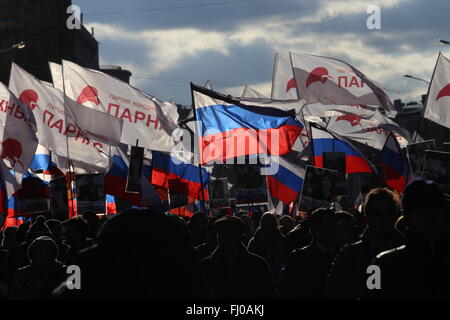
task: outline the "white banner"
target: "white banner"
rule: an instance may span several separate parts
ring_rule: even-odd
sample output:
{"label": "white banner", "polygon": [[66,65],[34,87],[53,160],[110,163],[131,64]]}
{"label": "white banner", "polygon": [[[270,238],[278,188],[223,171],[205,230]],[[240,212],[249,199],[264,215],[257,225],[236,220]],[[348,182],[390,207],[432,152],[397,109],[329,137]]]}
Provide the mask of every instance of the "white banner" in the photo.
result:
{"label": "white banner", "polygon": [[276,53],[275,58],[273,74],[272,83],[272,87],[271,98],[281,100],[298,99],[296,87],[295,80],[290,59],[289,55],[280,53]]}
{"label": "white banner", "polygon": [[344,105],[366,105],[383,107],[389,117],[394,117],[396,113],[395,109],[386,93],[383,89],[357,69],[345,62],[337,59],[306,54],[298,54],[290,53],[297,88],[299,95],[309,103],[335,104]]}
{"label": "white banner", "polygon": [[9,168],[14,170],[20,184],[23,176],[26,173],[33,159],[38,143],[38,139],[36,136],[37,127],[35,118],[30,109],[10,92],[7,87],[0,82],[0,122],[2,129],[0,132],[0,152],[1,158],[5,161]]}
{"label": "white banner", "polygon": [[165,151],[169,152],[175,146],[170,136],[177,125],[176,106],[172,103],[162,102],[120,80],[99,71],[81,67],[74,63],[63,60],[63,71],[65,90],[67,96],[81,104],[124,120],[121,142],[130,145],[135,145],[139,139],[139,145],[152,150]]}
{"label": "white banner", "polygon": [[96,167],[107,168],[109,163],[108,154],[109,150],[109,146],[100,140],[89,139],[76,123],[66,120],[67,113],[64,103],[63,93],[57,89],[45,85],[14,63],[12,67],[10,81],[10,90],[33,111],[37,125],[37,136],[41,144],[59,156],[92,165]]}
{"label": "white banner", "polygon": [[424,117],[445,127],[450,128],[450,61],[440,52],[433,77],[431,81]]}

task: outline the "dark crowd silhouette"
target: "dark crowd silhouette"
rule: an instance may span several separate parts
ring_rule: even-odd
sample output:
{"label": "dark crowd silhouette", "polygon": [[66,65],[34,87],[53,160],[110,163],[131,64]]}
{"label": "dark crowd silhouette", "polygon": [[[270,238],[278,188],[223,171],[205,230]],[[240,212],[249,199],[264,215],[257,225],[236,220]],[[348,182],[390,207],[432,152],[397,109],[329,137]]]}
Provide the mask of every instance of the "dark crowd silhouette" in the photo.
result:
{"label": "dark crowd silhouette", "polygon": [[[338,211],[328,208],[317,208],[300,217],[280,216],[270,213],[239,211],[234,215],[210,216],[198,211],[190,218],[176,216],[168,212],[157,212],[150,209],[131,209],[100,219],[95,213],[89,212],[62,222],[40,216],[17,227],[9,227],[2,231],[0,258],[0,286],[2,299],[90,299],[227,300],[299,300],[450,299],[450,217],[449,202],[441,188],[432,181],[414,180],[406,189],[402,196],[386,188],[375,188],[368,193],[360,210]],[[370,265],[378,266],[380,273],[380,288],[371,288],[368,283],[372,274],[367,270]],[[68,279],[73,273],[67,271],[70,266],[79,267],[79,287],[68,286]]]}

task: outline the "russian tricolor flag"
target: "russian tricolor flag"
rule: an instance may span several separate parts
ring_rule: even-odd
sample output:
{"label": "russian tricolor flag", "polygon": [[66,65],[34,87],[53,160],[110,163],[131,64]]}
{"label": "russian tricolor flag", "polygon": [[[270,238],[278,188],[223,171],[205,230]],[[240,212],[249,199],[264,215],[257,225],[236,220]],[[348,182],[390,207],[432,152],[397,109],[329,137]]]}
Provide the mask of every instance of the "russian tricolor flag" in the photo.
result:
{"label": "russian tricolor flag", "polygon": [[184,194],[196,199],[203,199],[203,194],[206,201],[208,198],[207,186],[210,176],[209,172],[206,169],[202,168],[202,182],[201,184],[199,167],[182,161],[168,154],[156,151],[152,151],[152,184],[161,187],[172,190],[177,193]]}
{"label": "russian tricolor flag", "polygon": [[386,141],[384,146],[379,155],[378,164],[383,168],[385,180],[388,186],[396,190],[401,193],[403,193],[406,186],[411,180],[411,173],[408,161],[404,156],[402,152],[399,144],[395,136],[391,133],[388,137]]}
{"label": "russian tricolor flag", "polygon": [[267,179],[268,189],[271,196],[283,202],[287,205],[289,205],[296,200],[300,193],[303,185],[305,173],[305,168],[299,165],[294,164],[283,157],[271,156],[272,163],[270,167],[274,168],[275,173],[272,175],[267,175]]}
{"label": "russian tricolor flag", "polygon": [[200,148],[200,163],[223,161],[227,159],[243,156],[260,154],[281,155],[290,152],[303,128],[302,124],[287,112],[277,108],[285,101],[254,98],[233,98],[229,96],[225,96],[211,90],[191,84],[191,87],[197,122],[196,130]]}
{"label": "russian tricolor flag", "polygon": [[340,152],[345,153],[346,167],[346,174],[357,173],[375,173],[376,170],[371,162],[349,142],[342,137],[328,131],[325,129],[315,124],[311,125],[312,145],[314,157],[314,166],[321,168],[323,168],[323,152]]}
{"label": "russian tricolor flag", "polygon": [[115,202],[115,198],[113,195],[107,194],[106,195],[106,214],[116,214],[117,212],[116,204]]}
{"label": "russian tricolor flag", "polygon": [[156,193],[151,183],[151,176],[152,169],[148,166],[143,166],[141,182],[141,193],[137,194],[129,193],[125,192],[128,172],[129,157],[119,148],[116,148],[116,151],[112,158],[112,162],[109,171],[105,174],[104,187],[104,193],[126,200],[135,206],[159,205],[161,201],[159,196]]}
{"label": "russian tricolor flag", "polygon": [[34,171],[41,170],[43,174],[51,175],[55,177],[63,176],[64,174],[57,166],[51,159],[51,154],[49,150],[41,145],[39,143],[31,164],[30,165],[30,169]]}
{"label": "russian tricolor flag", "polygon": [[19,202],[23,199],[34,199],[38,198],[43,199],[50,199],[50,190],[49,183],[32,174],[28,172],[23,176],[22,183],[22,187],[19,189],[8,199],[7,206],[8,217],[13,217],[21,215],[31,213],[29,212],[24,212],[19,210]]}

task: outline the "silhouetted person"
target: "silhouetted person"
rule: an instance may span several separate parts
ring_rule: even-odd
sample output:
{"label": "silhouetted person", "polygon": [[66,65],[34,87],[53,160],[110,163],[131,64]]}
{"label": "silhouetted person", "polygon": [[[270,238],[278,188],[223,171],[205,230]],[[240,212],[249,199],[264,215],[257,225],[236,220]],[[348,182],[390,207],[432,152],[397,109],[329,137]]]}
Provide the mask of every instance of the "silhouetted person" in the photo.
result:
{"label": "silhouetted person", "polygon": [[309,220],[310,232],[312,236],[312,240],[311,244],[301,249],[294,250],[288,257],[286,265],[282,271],[280,276],[278,289],[283,298],[292,299],[326,299],[326,284],[328,272],[332,261],[336,253],[335,240],[336,242],[336,229],[337,223],[334,211],[326,208],[319,208],[313,212]]}
{"label": "silhouetted person", "polygon": [[71,265],[75,263],[74,262],[75,258],[79,251],[93,244],[93,242],[88,239],[89,232],[89,228],[88,224],[85,219],[81,216],[76,216],[68,220],[64,221],[64,229],[65,242],[69,247],[65,254],[63,262],[67,265]]}
{"label": "silhouetted person", "polygon": [[27,254],[28,247],[34,240],[41,236],[46,236],[51,237],[51,233],[49,229],[45,224],[45,218],[42,216],[38,216],[35,223],[34,223],[28,228],[25,227],[21,230],[23,223],[19,228],[17,232],[20,232],[23,230],[27,230],[25,238],[25,241],[11,248],[8,253],[5,260],[5,274],[8,284],[11,285],[13,278],[14,273],[20,268],[29,265],[29,260]]}
{"label": "silhouetted person", "polygon": [[66,253],[69,248],[69,246],[64,243],[63,227],[62,223],[58,220],[54,219],[50,219],[45,222],[46,225],[49,229],[52,235],[52,238],[55,242],[58,247],[58,255],[57,260],[62,261],[64,261],[64,258]]}
{"label": "silhouetted person", "polygon": [[97,239],[97,243],[92,246],[81,251],[76,258],[76,264],[80,266],[81,272],[81,290],[68,290],[62,285],[54,292],[58,298],[105,299],[208,299],[213,297],[212,290],[202,272],[197,254],[194,249],[186,226],[176,217],[145,210],[129,209],[123,212],[113,216],[101,226]]}
{"label": "silhouetted person", "polygon": [[247,246],[250,240],[253,236],[254,235],[254,231],[252,221],[250,217],[244,212],[240,217],[244,224],[244,228],[243,241],[244,245]]}
{"label": "silhouetted person", "polygon": [[10,248],[16,245],[16,233],[19,227],[13,226],[4,229],[2,233],[3,237],[0,248],[0,297],[6,296],[7,292],[7,284],[5,274],[5,268],[4,264],[8,253]]}
{"label": "silhouetted person", "polygon": [[355,230],[354,226],[355,224],[355,220],[353,216],[349,212],[340,210],[342,211],[336,211],[337,225],[336,244],[339,249],[350,243],[352,243],[355,239]]}
{"label": "silhouetted person", "polygon": [[85,220],[88,224],[88,238],[95,240],[100,224],[100,220],[95,212],[91,211],[88,211],[82,214],[82,215]]}
{"label": "silhouetted person", "polygon": [[290,216],[286,215],[284,215],[280,217],[279,222],[279,229],[281,233],[285,236],[294,228],[294,224],[293,220]]}
{"label": "silhouetted person", "polygon": [[268,264],[275,282],[278,280],[279,274],[284,264],[285,256],[284,241],[284,237],[279,230],[277,218],[275,214],[267,212],[261,217],[260,224],[253,237],[250,241],[247,247],[248,251],[264,258]]}
{"label": "silhouetted person", "polygon": [[192,216],[189,222],[189,229],[192,239],[194,247],[195,247],[202,244],[202,243],[206,242],[207,227],[208,221],[207,216],[202,212],[200,211],[196,211]]}
{"label": "silhouetted person", "polygon": [[309,220],[305,219],[295,226],[285,237],[285,250],[286,254],[290,254],[294,250],[302,248],[310,244],[312,239],[309,230]]}
{"label": "silhouetted person", "polygon": [[450,243],[449,239],[450,223],[450,208],[440,187],[435,182],[416,180],[406,187],[402,201],[404,214],[408,227],[406,244],[397,248],[380,253],[372,263],[380,267],[381,275],[381,289],[365,290],[369,298],[388,299],[450,299]]}
{"label": "silhouetted person", "polygon": [[30,245],[27,252],[30,264],[24,267],[20,268],[16,271],[9,295],[9,299],[22,299],[26,300],[31,299],[50,299],[53,291],[59,284],[67,278],[65,267],[62,263],[56,260],[58,253],[58,248],[56,244],[50,237],[42,236],[34,240]]}
{"label": "silhouetted person", "polygon": [[397,220],[395,224],[395,229],[399,231],[406,239],[407,236],[408,228],[406,220],[404,217],[405,216],[400,216]]}
{"label": "silhouetted person", "polygon": [[276,297],[277,293],[267,264],[265,260],[259,256],[248,252],[242,242],[244,224],[240,218],[233,216],[226,216],[216,221],[215,225],[217,232],[218,246],[214,252],[208,257],[202,260],[202,265],[209,281],[213,288],[218,299],[271,299]]}
{"label": "silhouetted person", "polygon": [[405,243],[403,236],[394,228],[395,222],[399,216],[401,211],[401,204],[398,194],[386,188],[378,188],[370,191],[364,202],[363,209],[367,223],[366,229],[362,235],[360,240],[344,247],[337,255],[331,267],[328,282],[329,296],[334,299],[356,299],[361,298],[366,286],[367,273],[366,270],[375,256],[383,251],[397,247]]}
{"label": "silhouetted person", "polygon": [[213,217],[208,220],[207,233],[207,238],[206,242],[196,247],[195,248],[199,256],[200,261],[201,260],[207,257],[212,254],[212,252],[216,249],[217,245],[217,234],[215,229],[214,224],[217,219]]}

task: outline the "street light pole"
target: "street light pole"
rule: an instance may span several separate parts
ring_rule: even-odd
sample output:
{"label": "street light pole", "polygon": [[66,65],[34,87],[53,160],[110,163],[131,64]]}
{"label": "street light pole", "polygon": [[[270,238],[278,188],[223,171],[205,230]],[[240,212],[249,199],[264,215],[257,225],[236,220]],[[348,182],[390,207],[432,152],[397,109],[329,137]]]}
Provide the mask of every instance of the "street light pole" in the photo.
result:
{"label": "street light pole", "polygon": [[20,43],[17,43],[8,48],[0,50],[0,53],[2,53],[15,49],[21,49],[25,48],[25,44],[22,40]]}
{"label": "street light pole", "polygon": [[450,45],[450,42],[445,40],[440,39],[440,40],[437,41],[438,44],[445,45]]}
{"label": "street light pole", "polygon": [[408,74],[405,74],[403,77],[417,80],[422,81],[428,84],[430,84],[430,82],[426,80],[416,77],[413,76]]}

